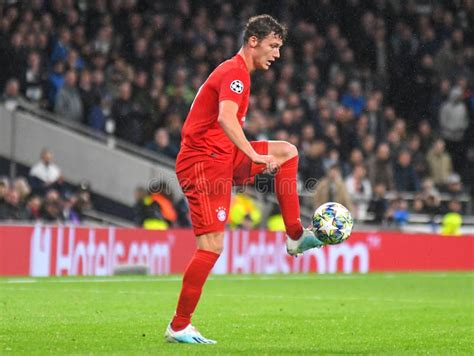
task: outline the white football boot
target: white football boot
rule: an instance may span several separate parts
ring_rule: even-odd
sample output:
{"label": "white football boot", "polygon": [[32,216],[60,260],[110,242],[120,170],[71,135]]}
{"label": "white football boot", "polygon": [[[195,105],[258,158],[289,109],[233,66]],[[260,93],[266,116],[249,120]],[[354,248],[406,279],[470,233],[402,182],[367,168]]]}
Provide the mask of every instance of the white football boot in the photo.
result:
{"label": "white football boot", "polygon": [[318,239],[317,239],[312,230],[303,228],[303,232],[298,240],[294,240],[287,236],[286,245],[287,253],[292,256],[300,256],[303,252],[313,248],[319,248],[326,245]]}
{"label": "white football boot", "polygon": [[168,326],[164,336],[167,343],[176,343],[199,344],[216,344],[217,342],[213,340],[208,339],[202,336],[200,332],[190,324],[185,328],[179,331],[174,331],[171,327],[171,322]]}

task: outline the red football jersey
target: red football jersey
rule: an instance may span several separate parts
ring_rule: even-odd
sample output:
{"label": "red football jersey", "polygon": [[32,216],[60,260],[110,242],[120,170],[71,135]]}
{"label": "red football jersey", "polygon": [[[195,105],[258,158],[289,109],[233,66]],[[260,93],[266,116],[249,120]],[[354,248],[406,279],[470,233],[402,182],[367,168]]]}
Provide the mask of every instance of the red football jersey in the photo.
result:
{"label": "red football jersey", "polygon": [[248,107],[250,90],[250,75],[243,59],[239,54],[219,65],[210,75],[198,91],[187,117],[182,130],[182,139],[180,157],[182,159],[194,156],[205,155],[218,159],[231,160],[233,152],[235,146],[225,133],[217,121],[219,110],[219,102],[223,100],[231,100],[238,104],[237,119],[242,127]]}

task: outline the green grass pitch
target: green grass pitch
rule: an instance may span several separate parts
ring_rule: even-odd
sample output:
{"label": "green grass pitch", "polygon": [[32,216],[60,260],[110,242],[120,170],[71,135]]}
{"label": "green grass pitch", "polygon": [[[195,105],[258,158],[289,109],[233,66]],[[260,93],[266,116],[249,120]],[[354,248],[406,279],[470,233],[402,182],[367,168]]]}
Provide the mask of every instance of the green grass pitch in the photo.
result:
{"label": "green grass pitch", "polygon": [[0,278],[0,354],[50,353],[61,354],[161,354],[165,355],[214,353],[219,354],[297,354],[474,354],[474,273],[402,273],[396,274],[234,276],[214,276],[208,281],[193,321],[203,334],[218,341],[218,345],[188,345],[164,343],[163,334],[173,312],[180,287],[180,277],[139,277],[18,279]]}

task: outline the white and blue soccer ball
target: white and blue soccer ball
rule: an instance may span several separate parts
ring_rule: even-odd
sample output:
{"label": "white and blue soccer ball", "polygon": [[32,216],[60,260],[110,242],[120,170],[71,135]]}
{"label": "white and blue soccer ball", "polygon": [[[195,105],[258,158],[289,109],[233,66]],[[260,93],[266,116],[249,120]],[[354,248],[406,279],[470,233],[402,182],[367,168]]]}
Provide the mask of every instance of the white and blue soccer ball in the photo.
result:
{"label": "white and blue soccer ball", "polygon": [[328,202],[317,208],[313,216],[312,224],[312,228],[315,235],[320,241],[326,244],[332,244],[330,245],[338,244],[348,239],[352,231],[353,225],[353,219],[348,209],[344,206],[336,202]]}

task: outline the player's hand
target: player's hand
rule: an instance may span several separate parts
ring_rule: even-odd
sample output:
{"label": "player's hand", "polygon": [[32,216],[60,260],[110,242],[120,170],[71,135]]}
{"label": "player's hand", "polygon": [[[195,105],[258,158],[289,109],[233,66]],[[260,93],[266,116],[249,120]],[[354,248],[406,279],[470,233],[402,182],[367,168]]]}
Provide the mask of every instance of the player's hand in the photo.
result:
{"label": "player's hand", "polygon": [[264,164],[266,167],[264,173],[276,174],[279,169],[279,165],[277,161],[274,156],[270,155],[262,155],[256,154],[250,159],[256,164]]}

